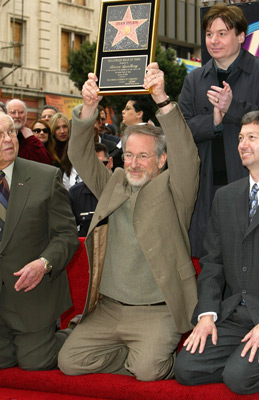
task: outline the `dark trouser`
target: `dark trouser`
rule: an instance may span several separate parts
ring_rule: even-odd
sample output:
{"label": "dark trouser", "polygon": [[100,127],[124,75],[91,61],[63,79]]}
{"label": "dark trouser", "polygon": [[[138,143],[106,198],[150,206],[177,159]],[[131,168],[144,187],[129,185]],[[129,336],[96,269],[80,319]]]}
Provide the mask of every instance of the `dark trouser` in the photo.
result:
{"label": "dark trouser", "polygon": [[218,342],[216,346],[212,344],[211,336],[208,337],[203,354],[199,354],[197,349],[194,355],[187,351],[183,348],[177,358],[175,365],[175,376],[179,383],[186,385],[195,385],[219,382],[223,382],[233,391],[240,394],[249,394],[259,392],[259,373],[258,350],[252,363],[248,362],[250,349],[245,357],[241,357],[241,352],[246,343],[240,343],[244,337],[254,326],[248,314],[246,307],[238,306],[237,310],[226,320],[217,325]]}
{"label": "dark trouser", "polygon": [[67,336],[61,331],[55,333],[56,324],[55,322],[50,326],[38,332],[23,332],[12,329],[0,324],[0,369],[11,367],[17,365],[26,370],[46,370],[55,369],[57,366],[57,356],[60,349]]}
{"label": "dark trouser", "polygon": [[[29,332],[24,325],[19,315],[13,305],[10,297],[2,291],[0,301],[0,369],[11,367],[17,365],[26,370],[49,370],[57,367],[57,356],[60,349],[71,330],[59,331],[55,333],[56,327],[56,321],[38,332]],[[41,318],[40,314],[37,318]]]}

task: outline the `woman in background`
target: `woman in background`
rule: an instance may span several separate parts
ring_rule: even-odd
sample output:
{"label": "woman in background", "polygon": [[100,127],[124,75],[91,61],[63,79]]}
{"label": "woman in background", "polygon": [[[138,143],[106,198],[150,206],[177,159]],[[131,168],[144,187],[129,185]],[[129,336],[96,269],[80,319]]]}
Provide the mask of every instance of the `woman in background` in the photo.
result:
{"label": "woman in background", "polygon": [[55,144],[52,136],[50,127],[47,122],[48,121],[42,120],[36,120],[31,124],[31,129],[33,133],[44,145],[50,156],[51,160],[51,164],[60,167],[61,163],[61,161],[57,155],[54,148],[55,148]]}
{"label": "woman in background", "polygon": [[55,143],[55,151],[59,158],[61,162],[61,167],[63,174],[63,183],[67,190],[76,183],[80,182],[81,180],[76,171],[73,167],[69,159],[67,154],[69,135],[69,121],[67,117],[63,114],[59,112],[55,114],[50,118],[49,122]]}

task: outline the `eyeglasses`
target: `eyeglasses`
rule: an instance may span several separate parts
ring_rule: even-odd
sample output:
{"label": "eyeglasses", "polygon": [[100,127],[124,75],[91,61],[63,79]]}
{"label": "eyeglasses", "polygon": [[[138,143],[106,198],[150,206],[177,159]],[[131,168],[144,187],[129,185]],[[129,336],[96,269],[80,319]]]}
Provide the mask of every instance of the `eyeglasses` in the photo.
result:
{"label": "eyeglasses", "polygon": [[6,137],[4,136],[9,136],[11,138],[16,138],[18,133],[15,129],[10,129],[6,132],[0,132],[0,139],[1,141]]}
{"label": "eyeglasses", "polygon": [[121,157],[124,162],[132,162],[135,156],[137,162],[144,162],[148,160],[150,158],[156,156],[156,154],[150,155],[149,155],[146,153],[142,153],[135,155],[129,152],[124,152]]}
{"label": "eyeglasses", "polygon": [[109,160],[106,160],[102,161],[102,162],[106,167],[109,162]]}
{"label": "eyeglasses", "polygon": [[49,133],[49,130],[47,128],[39,129],[41,128],[38,128],[31,130],[35,133],[40,134],[42,132],[45,134]]}
{"label": "eyeglasses", "polygon": [[16,115],[17,112],[19,116],[21,116],[25,114],[25,111],[23,110],[17,111],[19,110],[14,111],[16,110],[12,110],[7,113],[12,116]]}

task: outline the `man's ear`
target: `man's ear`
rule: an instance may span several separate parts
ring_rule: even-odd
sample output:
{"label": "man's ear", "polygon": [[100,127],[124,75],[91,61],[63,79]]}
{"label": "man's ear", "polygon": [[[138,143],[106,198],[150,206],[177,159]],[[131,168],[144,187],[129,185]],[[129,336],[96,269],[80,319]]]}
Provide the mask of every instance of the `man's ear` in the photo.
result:
{"label": "man's ear", "polygon": [[244,43],[246,36],[245,37],[245,32],[241,32],[238,36],[239,36],[239,42],[240,44]]}
{"label": "man's ear", "polygon": [[110,169],[114,168],[113,167],[113,157],[109,157],[109,161]]}
{"label": "man's ear", "polygon": [[167,158],[167,153],[163,153],[160,157],[158,164],[159,169],[162,169],[166,162]]}
{"label": "man's ear", "polygon": [[143,111],[139,111],[137,112],[137,116],[143,123]]}

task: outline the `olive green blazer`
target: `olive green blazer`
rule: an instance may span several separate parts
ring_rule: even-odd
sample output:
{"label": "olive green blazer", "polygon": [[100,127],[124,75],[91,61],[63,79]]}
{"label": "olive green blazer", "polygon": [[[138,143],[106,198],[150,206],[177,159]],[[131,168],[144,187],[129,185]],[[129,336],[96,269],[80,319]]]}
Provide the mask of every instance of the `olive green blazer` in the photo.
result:
{"label": "olive green blazer", "polygon": [[[19,314],[26,328],[31,331],[41,330],[57,319],[59,315],[71,306],[69,287],[65,267],[75,252],[79,244],[74,217],[72,213],[67,192],[61,182],[61,175],[60,170],[54,167],[39,163],[19,158],[15,159],[5,224],[2,241],[0,245],[0,307],[2,295],[8,294],[8,299],[12,298],[12,303]],[[52,273],[46,275],[36,288],[26,293],[22,291],[16,292],[14,286],[18,278],[12,275],[28,263],[42,256],[49,260],[53,267]]]}

